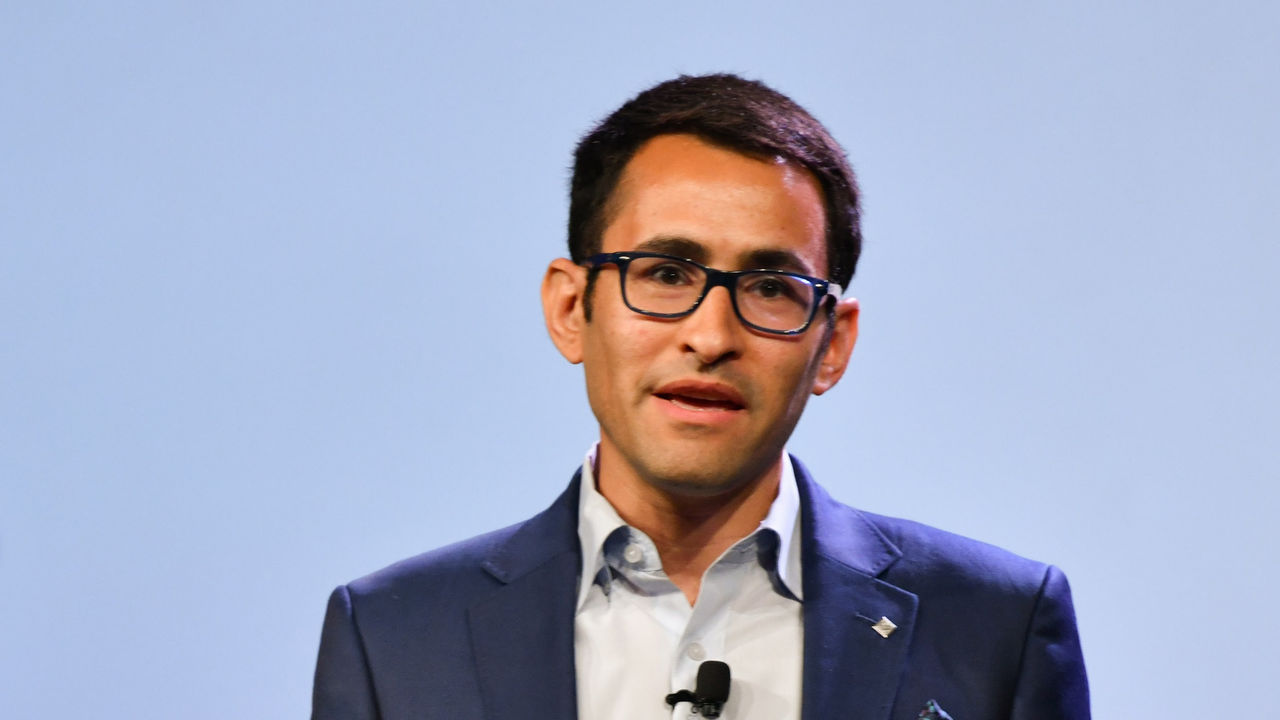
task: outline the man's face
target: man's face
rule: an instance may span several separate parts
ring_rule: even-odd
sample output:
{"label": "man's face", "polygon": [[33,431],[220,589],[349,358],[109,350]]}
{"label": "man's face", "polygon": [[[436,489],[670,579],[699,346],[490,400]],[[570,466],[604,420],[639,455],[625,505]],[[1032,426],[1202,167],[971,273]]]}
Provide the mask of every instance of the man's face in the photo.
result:
{"label": "man's face", "polygon": [[[727,289],[713,288],[693,314],[679,319],[662,319],[636,314],[623,304],[616,265],[601,268],[593,294],[591,322],[582,322],[579,344],[590,404],[601,426],[601,476],[625,482],[632,478],[668,493],[708,496],[731,492],[765,477],[777,464],[784,444],[801,415],[809,394],[830,388],[843,370],[856,326],[856,301],[844,301],[837,318],[834,343],[825,343],[826,317],[821,312],[806,332],[795,336],[769,335],[749,329],[735,315]],[[602,236],[602,252],[646,250],[686,257],[722,270],[771,268],[826,278],[827,260],[823,198],[818,182],[803,168],[781,161],[763,161],[715,146],[690,135],[662,135],[643,145],[626,167],[611,206],[611,220]]]}

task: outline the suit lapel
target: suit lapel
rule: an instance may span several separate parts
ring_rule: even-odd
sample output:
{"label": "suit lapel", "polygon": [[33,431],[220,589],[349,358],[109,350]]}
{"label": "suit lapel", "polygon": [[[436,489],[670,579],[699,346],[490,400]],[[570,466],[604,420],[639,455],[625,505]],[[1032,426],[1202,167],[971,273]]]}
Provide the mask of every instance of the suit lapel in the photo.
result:
{"label": "suit lapel", "polygon": [[[901,557],[901,552],[860,513],[831,499],[811,478],[801,464],[793,459],[801,498],[802,547],[804,599],[804,639],[803,720],[824,720],[835,717],[858,720],[883,720],[889,717],[906,662],[915,621],[918,600],[916,595],[876,578]],[[873,627],[883,616],[897,626],[884,636]]]}
{"label": "suit lapel", "polygon": [[[849,719],[854,720],[884,720],[889,716],[907,659],[918,603],[916,595],[876,578],[901,557],[900,551],[859,512],[833,501],[811,478],[805,468],[793,458],[801,501],[804,614],[803,720]],[[486,718],[493,720],[576,719],[576,680],[574,660],[574,609],[580,563],[577,536],[578,476],[550,508],[534,518],[494,548],[484,568],[503,585],[469,609],[469,622]],[[897,627],[885,638],[872,627],[883,616]]]}
{"label": "suit lapel", "polygon": [[576,718],[576,690],[574,656],[574,608],[580,564],[576,529],[578,477],[549,509],[531,520],[495,548],[484,568],[503,584],[493,593],[470,607],[468,616],[485,717],[496,720]]}

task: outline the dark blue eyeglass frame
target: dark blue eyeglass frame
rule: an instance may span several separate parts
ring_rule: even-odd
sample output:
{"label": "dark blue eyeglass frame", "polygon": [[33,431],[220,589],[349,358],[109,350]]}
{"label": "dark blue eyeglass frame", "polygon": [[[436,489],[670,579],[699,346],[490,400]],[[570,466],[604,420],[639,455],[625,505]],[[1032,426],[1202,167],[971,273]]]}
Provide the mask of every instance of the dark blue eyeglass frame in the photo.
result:
{"label": "dark blue eyeglass frame", "polygon": [[[734,311],[737,317],[745,326],[764,333],[787,336],[802,334],[808,329],[822,304],[825,297],[830,295],[838,301],[843,290],[838,284],[822,279],[780,270],[764,269],[733,271],[724,271],[709,267],[687,258],[660,253],[637,251],[625,251],[599,254],[590,257],[585,260],[593,271],[604,265],[613,264],[619,268],[620,291],[625,304],[631,311],[647,316],[671,319],[685,317],[696,311],[712,288],[719,286],[724,287],[729,294]],[[694,303],[688,310],[676,313],[660,313],[638,309],[629,302],[626,291],[627,270],[631,261],[642,258],[661,258],[689,264],[702,270],[706,277],[704,287]],[[797,278],[810,285],[814,293],[808,316],[801,327],[789,330],[779,330],[760,326],[745,319],[739,307],[736,286],[741,276],[767,274]]]}

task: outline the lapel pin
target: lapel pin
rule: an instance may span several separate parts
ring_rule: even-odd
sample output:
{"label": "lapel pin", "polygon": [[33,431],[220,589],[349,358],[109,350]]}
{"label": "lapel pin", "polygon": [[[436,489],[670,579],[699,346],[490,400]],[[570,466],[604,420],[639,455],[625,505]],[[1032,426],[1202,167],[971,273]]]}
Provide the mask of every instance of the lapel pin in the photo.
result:
{"label": "lapel pin", "polygon": [[872,629],[884,638],[888,638],[898,627],[886,617],[882,616],[879,620],[872,625]]}
{"label": "lapel pin", "polygon": [[951,716],[939,706],[935,700],[930,699],[921,711],[917,716],[917,720],[952,720]]}

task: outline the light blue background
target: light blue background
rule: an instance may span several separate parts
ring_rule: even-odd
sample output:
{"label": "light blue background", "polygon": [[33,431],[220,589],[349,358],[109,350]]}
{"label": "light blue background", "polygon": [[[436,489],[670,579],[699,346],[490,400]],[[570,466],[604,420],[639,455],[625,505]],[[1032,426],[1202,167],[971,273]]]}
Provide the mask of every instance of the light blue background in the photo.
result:
{"label": "light blue background", "polygon": [[277,718],[306,716],[323,605],[331,587],[405,556],[528,516],[558,493],[596,432],[576,368],[564,363],[546,339],[536,295],[543,267],[562,250],[571,145],[592,123],[641,88],[679,72],[734,71],[769,81],[811,109],[847,147],[865,190],[867,247],[851,292],[863,300],[863,336],[842,386],[812,404],[790,445],[839,498],[868,509],[920,519],[1061,565],[1072,578],[1098,718],[1229,718],[1270,706],[1280,661],[1278,453],[1280,106],[1280,12],[1271,4],[1067,3],[478,3],[31,2],[0,3],[0,716],[16,718]]}

